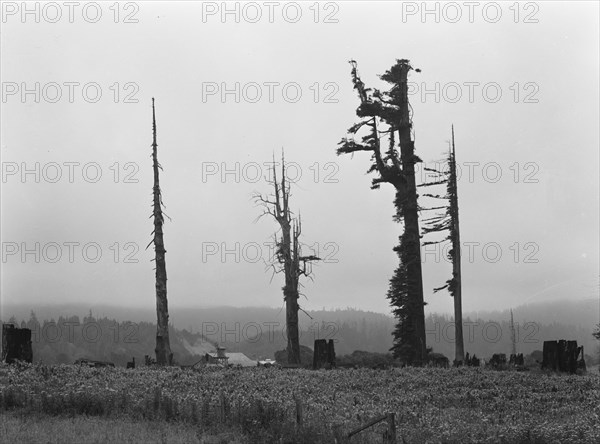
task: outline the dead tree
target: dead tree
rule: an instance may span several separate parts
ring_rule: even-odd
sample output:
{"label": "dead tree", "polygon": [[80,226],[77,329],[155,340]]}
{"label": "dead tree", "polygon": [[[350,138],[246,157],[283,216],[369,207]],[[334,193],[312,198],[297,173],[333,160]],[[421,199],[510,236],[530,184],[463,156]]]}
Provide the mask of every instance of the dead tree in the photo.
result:
{"label": "dead tree", "polygon": [[516,345],[517,341],[517,335],[515,327],[513,313],[512,308],[510,311],[510,319],[511,341],[511,354],[516,356],[517,354],[517,349]]}
{"label": "dead tree", "polygon": [[12,363],[16,361],[22,361],[31,363],[33,360],[33,353],[31,337],[31,329],[25,328],[18,328],[15,324],[9,323],[7,324],[2,324],[2,350],[0,362]]}
{"label": "dead tree", "polygon": [[[600,341],[600,323],[598,324],[597,324],[596,328],[592,335],[599,341]],[[598,348],[599,357],[600,359],[600,345]],[[598,368],[599,372],[600,372],[600,367]]]}
{"label": "dead tree", "polygon": [[[562,372],[576,373],[578,368],[585,369],[585,365],[583,347],[578,347],[577,341],[557,340],[559,341],[544,341],[543,348],[543,360],[541,368]],[[582,358],[578,361],[579,354]]]}
{"label": "dead tree", "polygon": [[446,199],[448,202],[446,206],[428,208],[431,210],[446,209],[442,215],[438,215],[425,219],[424,234],[448,231],[448,236],[441,241],[426,241],[424,245],[436,244],[447,241],[451,241],[451,247],[448,253],[448,257],[451,261],[453,267],[451,279],[447,280],[445,285],[434,289],[434,293],[447,288],[454,302],[455,340],[455,365],[461,365],[465,360],[462,314],[461,256],[459,216],[457,182],[454,130],[452,125],[452,139],[447,159],[448,170],[444,171],[428,168],[424,168],[439,175],[434,182],[426,183],[419,186],[429,186],[447,183],[447,192],[443,196],[429,193],[423,195],[437,199]]}
{"label": "dead tree", "polygon": [[317,369],[324,368],[328,369],[335,368],[336,364],[335,349],[333,338],[328,341],[325,339],[317,339],[314,341],[313,356],[313,369]]}
{"label": "dead tree", "polygon": [[[408,60],[401,59],[384,74],[379,77],[391,85],[389,90],[382,92],[366,88],[358,74],[356,61],[352,61],[352,80],[361,102],[355,114],[362,120],[349,129],[350,137],[343,138],[337,151],[338,155],[363,151],[372,153],[372,164],[367,173],[377,173],[378,177],[372,180],[372,189],[378,189],[381,183],[388,183],[394,186],[396,192],[395,201],[396,213],[393,220],[404,223],[404,231],[400,238],[400,244],[393,249],[399,256],[400,264],[390,282],[390,287],[387,296],[397,321],[394,335],[393,355],[410,365],[422,365],[426,360],[426,342],[422,274],[416,181],[415,180],[415,164],[422,161],[414,152],[414,142],[411,135],[412,125],[411,109],[408,100],[407,75],[412,68]],[[360,143],[355,141],[354,136],[360,131],[366,132]],[[389,147],[382,153],[382,142],[387,137]]]}
{"label": "dead tree", "polygon": [[316,255],[302,256],[302,248],[299,240],[301,233],[301,217],[293,218],[289,204],[290,192],[290,184],[286,180],[285,161],[282,155],[281,181],[278,181],[275,161],[273,161],[273,179],[271,183],[273,187],[273,195],[265,197],[259,194],[254,195],[255,202],[264,208],[264,212],[259,218],[265,215],[270,215],[279,223],[280,233],[279,237],[275,234],[275,254],[274,261],[271,265],[275,273],[284,273],[286,285],[282,288],[286,307],[286,325],[288,364],[300,364],[300,352],[298,318],[300,307],[298,302],[299,296],[299,281],[301,276],[310,277],[312,262],[320,260]]}
{"label": "dead tree", "polygon": [[164,218],[162,208],[163,205],[161,191],[159,183],[159,169],[163,169],[158,161],[157,154],[157,141],[154,97],[152,100],[153,138],[152,148],[153,170],[154,175],[153,196],[153,210],[154,224],[153,239],[148,246],[154,242],[156,269],[155,277],[157,320],[157,325],[156,346],[155,351],[157,364],[162,365],[171,365],[173,355],[170,348],[169,331],[169,323],[167,292],[167,278],[165,256],[166,251],[164,246],[163,231]]}

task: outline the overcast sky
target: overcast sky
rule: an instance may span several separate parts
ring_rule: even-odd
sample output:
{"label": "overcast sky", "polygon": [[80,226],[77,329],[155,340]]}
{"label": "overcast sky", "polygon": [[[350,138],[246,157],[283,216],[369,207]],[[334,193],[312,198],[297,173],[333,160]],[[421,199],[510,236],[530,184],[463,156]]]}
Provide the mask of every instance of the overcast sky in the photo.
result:
{"label": "overcast sky", "polygon": [[[377,77],[402,57],[423,71],[410,74],[416,152],[429,168],[444,156],[452,123],[455,127],[457,160],[462,172],[458,187],[463,248],[463,307],[464,311],[512,307],[527,302],[598,297],[599,257],[599,10],[597,2],[477,3],[427,4],[431,12],[422,16],[422,2],[230,3],[224,16],[221,2],[132,2],[111,7],[111,3],[33,4],[25,15],[20,1],[2,3],[2,107],[1,130],[2,178],[2,303],[48,304],[73,302],[155,306],[151,237],[151,98],[155,96],[163,199],[170,218],[164,226],[169,305],[282,306],[283,277],[265,270],[276,222],[266,217],[254,222],[261,211],[251,200],[253,192],[269,193],[267,163],[284,148],[293,184],[292,208],[302,214],[304,243],[325,260],[313,268],[315,281],[305,281],[303,308],[353,307],[389,313],[386,290],[398,260],[393,250],[403,227],[393,221],[393,187],[370,190],[369,154],[336,157],[335,146],[354,122],[358,98],[351,84],[349,59],[354,59],[367,86],[386,88]],[[427,311],[452,312],[452,301],[446,292],[432,294],[452,273],[443,251],[431,249],[422,258]],[[418,181],[431,180],[419,169]]]}

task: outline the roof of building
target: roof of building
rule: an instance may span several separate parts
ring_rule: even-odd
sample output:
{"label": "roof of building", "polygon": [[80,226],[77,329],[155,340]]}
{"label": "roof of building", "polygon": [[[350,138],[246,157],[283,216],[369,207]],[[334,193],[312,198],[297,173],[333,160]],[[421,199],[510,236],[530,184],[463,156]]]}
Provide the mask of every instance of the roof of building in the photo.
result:
{"label": "roof of building", "polygon": [[223,359],[227,357],[228,356],[220,356],[215,352],[209,352],[205,354],[214,358],[221,358]]}
{"label": "roof of building", "polygon": [[247,357],[245,354],[236,352],[228,353],[223,357],[219,357],[217,353],[213,352],[206,353],[206,355],[215,360],[220,361],[226,361],[226,365],[240,366],[244,367],[257,366],[257,362]]}
{"label": "roof of building", "polygon": [[248,358],[245,354],[241,353],[227,353],[228,363],[236,366],[238,365],[244,367],[256,366],[257,362]]}

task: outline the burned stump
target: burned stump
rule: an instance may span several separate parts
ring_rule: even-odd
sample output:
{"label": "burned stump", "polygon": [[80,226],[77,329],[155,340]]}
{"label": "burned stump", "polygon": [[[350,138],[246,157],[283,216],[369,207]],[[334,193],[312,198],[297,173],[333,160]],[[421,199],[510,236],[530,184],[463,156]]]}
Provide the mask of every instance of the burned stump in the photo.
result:
{"label": "burned stump", "polygon": [[506,354],[502,353],[498,354],[493,354],[491,359],[489,360],[488,365],[492,368],[497,369],[501,369],[503,370],[507,368],[507,363]]}
{"label": "burned stump", "polygon": [[559,341],[544,341],[543,350],[543,356],[542,369],[546,369],[561,372],[567,372],[572,374],[576,373],[578,368],[585,368],[585,364],[583,352],[583,347],[578,347],[577,341],[557,340]]}
{"label": "burned stump", "polygon": [[16,361],[23,361],[31,363],[33,359],[33,355],[31,337],[31,330],[26,328],[18,328],[12,324],[3,324],[2,329],[2,362],[13,363]]}
{"label": "burned stump", "polygon": [[480,365],[480,360],[474,353],[472,357],[471,358],[468,352],[467,353],[465,359],[465,364],[466,366],[479,367]]}
{"label": "burned stump", "polygon": [[449,368],[449,359],[444,355],[440,353],[430,352],[426,358],[426,365],[432,367]]}
{"label": "burned stump", "polygon": [[511,354],[510,357],[509,361],[509,365],[516,367],[523,367],[524,365],[524,357],[522,353],[518,353],[520,354]]}
{"label": "burned stump", "polygon": [[327,342],[328,341],[324,339],[320,339],[314,341],[313,364],[313,369],[317,369],[324,368],[328,369],[336,367],[336,361],[334,345],[333,339],[331,339]]}

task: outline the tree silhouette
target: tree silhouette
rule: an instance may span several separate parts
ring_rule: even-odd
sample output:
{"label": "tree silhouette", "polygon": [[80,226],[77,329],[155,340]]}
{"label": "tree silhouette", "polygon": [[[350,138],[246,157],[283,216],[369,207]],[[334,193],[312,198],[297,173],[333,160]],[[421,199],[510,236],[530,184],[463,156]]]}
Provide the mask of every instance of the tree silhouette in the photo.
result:
{"label": "tree silhouette", "polygon": [[299,300],[299,281],[301,276],[310,277],[313,262],[321,259],[313,255],[303,256],[299,238],[302,231],[300,215],[294,219],[289,205],[290,191],[290,184],[286,180],[285,161],[282,155],[281,180],[278,182],[275,160],[272,167],[273,177],[271,183],[273,187],[273,195],[265,197],[258,193],[254,195],[255,202],[264,208],[264,212],[259,217],[266,215],[272,216],[279,225],[281,233],[279,237],[275,234],[275,263],[271,264],[275,273],[283,272],[285,277],[285,285],[282,289],[286,306],[287,359],[289,364],[301,364],[298,323]]}
{"label": "tree silhouette", "polygon": [[[393,250],[398,254],[400,263],[391,279],[387,296],[397,319],[392,350],[394,356],[411,365],[420,365],[426,360],[426,348],[424,304],[422,277],[417,195],[415,177],[415,164],[422,160],[414,154],[414,142],[411,135],[412,125],[412,109],[408,101],[407,75],[413,69],[408,60],[402,58],[379,78],[391,85],[388,91],[383,91],[367,89],[358,74],[356,62],[352,60],[352,80],[361,102],[355,113],[362,119],[348,130],[352,137],[342,139],[337,150],[338,155],[363,151],[371,152],[372,163],[367,173],[378,173],[372,181],[372,189],[378,189],[381,183],[389,183],[395,187],[396,193],[394,203],[396,208],[395,221],[403,223],[404,231],[400,238],[400,244]],[[353,140],[359,131],[365,133],[360,143]],[[387,137],[387,151],[382,152],[382,142]]]}
{"label": "tree silhouette", "polygon": [[434,210],[443,209],[447,210],[442,214],[434,216],[424,220],[423,234],[448,231],[448,236],[441,241],[432,241],[424,242],[424,245],[438,244],[442,242],[451,241],[451,247],[448,253],[448,257],[451,261],[453,266],[452,276],[444,286],[434,289],[434,293],[447,288],[454,302],[455,340],[455,364],[460,365],[465,359],[462,314],[461,256],[458,198],[454,133],[454,129],[452,125],[452,139],[447,158],[448,170],[444,171],[426,168],[426,170],[437,173],[439,177],[434,181],[419,186],[429,186],[447,183],[447,193],[442,196],[435,194],[423,194],[425,196],[437,199],[446,199],[448,202],[446,206],[428,208]]}
{"label": "tree silhouette", "polygon": [[157,364],[162,365],[171,365],[173,356],[170,346],[168,319],[169,321],[167,294],[167,278],[165,256],[166,251],[164,246],[163,231],[163,227],[164,221],[162,207],[163,205],[161,191],[159,183],[159,170],[163,167],[158,163],[157,152],[157,145],[156,124],[154,98],[152,98],[153,135],[152,152],[154,180],[153,191],[153,211],[154,223],[153,240],[155,252],[156,271],[155,276],[157,319],[157,323],[156,346],[155,351]]}

